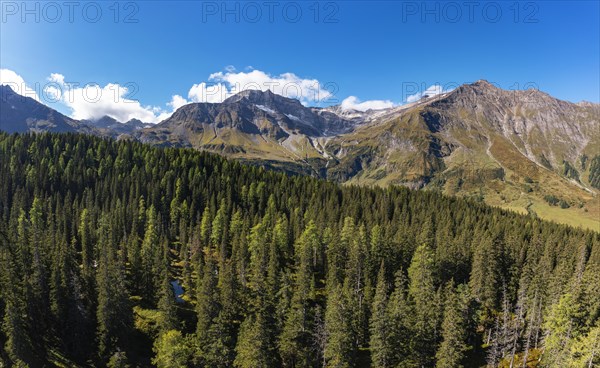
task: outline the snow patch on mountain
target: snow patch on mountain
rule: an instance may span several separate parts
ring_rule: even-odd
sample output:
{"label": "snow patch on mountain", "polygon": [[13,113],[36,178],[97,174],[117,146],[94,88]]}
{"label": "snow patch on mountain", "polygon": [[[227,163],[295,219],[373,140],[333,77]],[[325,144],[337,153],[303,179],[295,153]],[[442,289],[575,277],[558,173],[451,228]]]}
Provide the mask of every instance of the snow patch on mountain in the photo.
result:
{"label": "snow patch on mountain", "polygon": [[302,121],[303,120],[298,117],[294,115],[290,114],[285,114],[288,118],[295,121],[302,122]]}
{"label": "snow patch on mountain", "polygon": [[254,105],[259,109],[274,115],[277,114],[274,110],[267,107],[268,106],[260,105]]}

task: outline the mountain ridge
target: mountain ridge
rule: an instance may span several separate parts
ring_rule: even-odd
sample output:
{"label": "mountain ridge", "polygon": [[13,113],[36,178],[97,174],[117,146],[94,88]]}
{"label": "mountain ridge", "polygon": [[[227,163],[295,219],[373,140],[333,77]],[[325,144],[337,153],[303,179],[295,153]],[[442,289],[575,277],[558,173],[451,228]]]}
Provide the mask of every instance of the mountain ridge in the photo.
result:
{"label": "mountain ridge", "polygon": [[[322,108],[304,106],[298,101],[266,91],[253,90],[243,91],[219,103],[193,103],[182,106],[159,124],[148,126],[140,122],[120,123],[107,116],[92,122],[80,122],[73,130],[91,134],[133,139],[153,145],[194,148],[214,152],[252,164],[297,174],[310,175],[337,181],[365,185],[400,185],[416,188],[439,190],[447,194],[478,198],[490,204],[522,212],[528,212],[561,222],[567,221],[565,213],[573,214],[587,225],[598,228],[598,189],[591,179],[595,173],[590,162],[600,159],[600,104],[564,102],[538,90],[510,91],[504,90],[483,79],[435,96],[425,96],[415,102],[386,109],[361,111],[344,109],[339,105]],[[569,208],[559,212],[557,203]]]}
{"label": "mountain ridge", "polygon": [[9,85],[0,85],[0,129],[12,133],[20,133],[30,131],[39,132],[43,131],[62,132],[78,132],[90,134],[97,134],[98,132],[93,128],[77,120],[70,118],[30,97],[17,94]]}

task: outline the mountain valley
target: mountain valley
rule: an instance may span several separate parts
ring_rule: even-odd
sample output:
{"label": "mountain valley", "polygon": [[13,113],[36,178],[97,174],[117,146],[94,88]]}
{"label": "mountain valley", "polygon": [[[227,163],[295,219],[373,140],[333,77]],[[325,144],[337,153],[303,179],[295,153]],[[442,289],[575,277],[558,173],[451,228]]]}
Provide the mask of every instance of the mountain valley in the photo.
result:
{"label": "mountain valley", "polygon": [[172,116],[156,125],[146,124],[134,119],[123,124],[108,116],[95,121],[75,121],[29,98],[15,94],[9,87],[2,87],[2,112],[0,116],[0,128],[9,132],[38,131],[68,131],[135,140],[152,145],[168,147],[189,147],[221,154],[248,163],[295,174],[309,175],[344,183],[373,186],[401,185],[415,189],[436,190],[445,194],[467,197],[493,205],[567,224],[600,230],[599,184],[596,178],[600,176],[600,105],[585,102],[577,104],[559,100],[539,90],[508,91],[498,88],[486,81],[482,80],[436,96],[425,97],[414,103],[381,110],[345,110],[338,106],[322,108],[304,106],[297,100],[277,95],[269,91],[245,90],[219,103],[191,103],[176,110]]}

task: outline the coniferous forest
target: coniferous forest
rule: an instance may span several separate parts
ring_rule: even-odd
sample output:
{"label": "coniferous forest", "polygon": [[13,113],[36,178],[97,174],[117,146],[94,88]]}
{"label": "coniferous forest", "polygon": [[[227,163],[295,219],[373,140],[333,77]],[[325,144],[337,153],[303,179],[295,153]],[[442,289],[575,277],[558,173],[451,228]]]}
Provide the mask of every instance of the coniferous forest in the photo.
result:
{"label": "coniferous forest", "polygon": [[600,365],[600,235],[428,191],[415,191],[397,187],[383,189],[341,185],[308,177],[284,175],[189,149],[157,148],[130,141],[117,141],[76,134],[0,134],[0,269],[1,367],[225,367],[248,368],[277,367],[594,367]]}

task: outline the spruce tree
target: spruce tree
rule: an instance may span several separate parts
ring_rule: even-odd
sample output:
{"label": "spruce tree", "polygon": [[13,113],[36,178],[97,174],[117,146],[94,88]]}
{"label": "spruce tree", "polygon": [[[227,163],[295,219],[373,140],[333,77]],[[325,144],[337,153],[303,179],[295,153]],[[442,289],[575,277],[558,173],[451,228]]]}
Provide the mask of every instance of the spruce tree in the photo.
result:
{"label": "spruce tree", "polygon": [[574,298],[572,294],[566,292],[557,303],[553,305],[545,321],[544,326],[546,332],[544,353],[542,357],[545,365],[552,367],[561,367],[566,366],[569,359],[570,350],[575,340],[581,336],[581,318],[582,316],[579,303]]}
{"label": "spruce tree", "polygon": [[98,288],[97,323],[98,346],[100,358],[104,360],[111,356],[119,347],[123,347],[126,341],[124,337],[128,335],[131,328],[131,318],[132,312],[129,304],[128,293],[125,285],[123,268],[119,263],[115,253],[116,246],[110,242],[110,234],[112,229],[108,223],[107,217],[103,217],[100,221],[100,227],[98,231],[99,245],[99,257],[96,282]]}
{"label": "spruce tree", "polygon": [[310,222],[295,247],[298,257],[298,265],[295,274],[294,290],[289,310],[286,317],[279,343],[282,362],[285,367],[308,367],[314,364],[313,344],[314,317],[312,311],[312,304],[314,297],[313,264],[312,260],[313,248],[318,246],[319,241],[315,224]]}
{"label": "spruce tree", "polygon": [[160,317],[159,326],[161,331],[167,331],[178,327],[175,302],[174,301],[174,295],[172,286],[170,280],[166,271],[163,272],[161,287],[159,294],[158,308],[160,312]]}
{"label": "spruce tree", "polygon": [[274,357],[271,352],[272,348],[269,339],[269,328],[266,323],[263,313],[249,314],[241,325],[237,343],[235,350],[237,355],[234,361],[234,366],[238,368],[269,368],[273,366]]}
{"label": "spruce tree", "polygon": [[414,353],[420,365],[427,366],[431,364],[435,354],[437,323],[439,316],[438,304],[436,304],[437,298],[434,283],[434,255],[429,245],[425,243],[416,249],[408,271],[409,281],[409,295],[414,302],[415,308],[415,326],[412,347]]}
{"label": "spruce tree", "polygon": [[388,318],[388,288],[385,276],[385,264],[382,259],[378,275],[378,279],[372,309],[372,313],[370,323],[370,343],[372,367],[379,368],[385,368],[392,367],[394,347],[390,338],[390,325],[391,321]]}
{"label": "spruce tree", "polygon": [[324,357],[327,367],[340,368],[348,368],[353,367],[355,363],[356,347],[356,340],[352,328],[350,311],[347,304],[348,296],[350,291],[339,285],[328,295],[325,317],[326,341],[324,352]]}
{"label": "spruce tree", "polygon": [[461,368],[464,358],[464,354],[467,349],[466,342],[467,305],[465,305],[465,292],[463,284],[456,288],[454,286],[454,282],[452,281],[447,284],[445,291],[444,314],[442,325],[442,342],[436,354],[436,368]]}
{"label": "spruce tree", "polygon": [[390,366],[395,367],[408,367],[417,365],[414,352],[412,350],[416,320],[416,316],[414,306],[408,295],[408,281],[402,269],[396,271],[394,290],[389,298],[387,316],[389,332],[389,344],[393,347],[390,358]]}
{"label": "spruce tree", "polygon": [[142,292],[146,301],[152,304],[156,303],[156,290],[159,289],[161,279],[159,262],[162,258],[162,249],[160,245],[160,238],[159,234],[157,214],[154,206],[150,206],[147,211],[146,218],[146,225],[141,250],[141,255],[143,275],[142,282]]}
{"label": "spruce tree", "polygon": [[88,209],[83,209],[80,216],[80,220],[78,229],[79,231],[79,239],[81,247],[81,254],[82,274],[84,290],[89,297],[93,293],[95,278],[93,264],[94,266],[94,260],[93,233],[91,228],[90,217]]}
{"label": "spruce tree", "polygon": [[211,342],[210,330],[219,311],[217,283],[218,281],[216,276],[217,268],[216,262],[213,255],[206,256],[206,263],[203,269],[204,273],[197,287],[198,292],[196,297],[197,303],[196,307],[197,315],[197,321],[196,334],[198,351],[196,353],[197,358],[202,364],[206,363],[207,348]]}
{"label": "spruce tree", "polygon": [[[14,265],[10,258],[10,254],[5,250],[8,245],[2,244],[2,249],[0,249],[0,265],[2,269],[0,272],[0,285],[2,289],[0,296],[3,305],[4,313],[2,317],[2,332],[6,339],[3,347],[11,362],[15,366],[23,366],[31,361],[32,357],[32,344],[28,329],[26,317],[26,302],[22,296],[23,287],[20,281],[15,278]],[[0,238],[0,242],[4,239]]]}
{"label": "spruce tree", "polygon": [[470,287],[474,295],[488,311],[498,307],[499,293],[502,282],[499,273],[501,250],[501,244],[498,235],[495,239],[486,234],[479,239],[480,243],[474,242],[475,247],[473,257],[472,269],[470,279]]}

